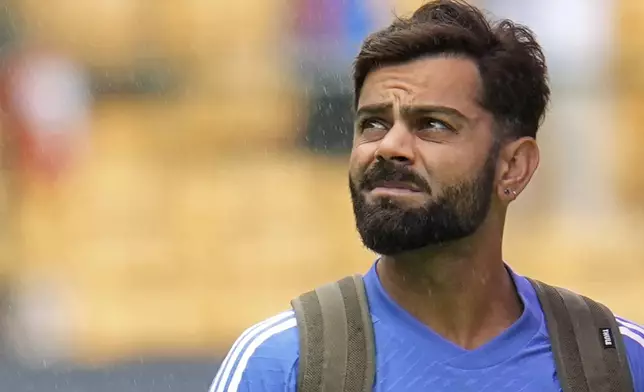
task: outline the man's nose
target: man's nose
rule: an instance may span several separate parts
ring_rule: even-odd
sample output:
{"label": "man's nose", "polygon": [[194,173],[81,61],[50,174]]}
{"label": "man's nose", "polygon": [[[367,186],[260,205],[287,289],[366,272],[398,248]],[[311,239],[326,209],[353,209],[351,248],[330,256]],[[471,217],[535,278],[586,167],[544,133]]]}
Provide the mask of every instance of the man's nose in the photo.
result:
{"label": "man's nose", "polygon": [[395,161],[407,164],[412,164],[414,161],[414,150],[415,136],[405,125],[394,125],[381,140],[376,153],[376,158]]}

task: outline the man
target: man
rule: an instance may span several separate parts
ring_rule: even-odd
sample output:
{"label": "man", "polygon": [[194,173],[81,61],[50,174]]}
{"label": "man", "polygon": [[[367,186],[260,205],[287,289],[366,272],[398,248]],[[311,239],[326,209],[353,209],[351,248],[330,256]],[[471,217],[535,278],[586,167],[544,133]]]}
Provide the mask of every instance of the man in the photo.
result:
{"label": "man", "polygon": [[[527,186],[539,163],[539,150],[535,138],[550,97],[543,53],[529,30],[506,20],[491,26],[480,11],[459,1],[443,0],[425,4],[408,19],[396,20],[391,26],[367,38],[356,60],[354,76],[356,119],[349,174],[350,188],[358,230],[366,246],[381,256],[364,278],[375,338],[375,391],[445,391],[544,392],[561,390],[544,314],[535,290],[528,280],[512,271],[502,260],[502,238],[507,207]],[[296,391],[299,365],[298,328],[293,311],[284,312],[249,329],[235,343],[214,380],[211,391]],[[644,328],[618,318],[636,392],[644,392]]]}

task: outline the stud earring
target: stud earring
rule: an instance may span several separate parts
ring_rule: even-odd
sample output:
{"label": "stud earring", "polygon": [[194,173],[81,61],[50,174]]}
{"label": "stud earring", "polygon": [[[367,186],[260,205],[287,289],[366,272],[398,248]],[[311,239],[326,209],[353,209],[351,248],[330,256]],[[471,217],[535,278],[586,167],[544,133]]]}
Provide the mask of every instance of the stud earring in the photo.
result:
{"label": "stud earring", "polygon": [[512,194],[512,196],[516,198],[517,196],[517,192],[513,190],[506,188],[504,191],[505,194],[508,195]]}

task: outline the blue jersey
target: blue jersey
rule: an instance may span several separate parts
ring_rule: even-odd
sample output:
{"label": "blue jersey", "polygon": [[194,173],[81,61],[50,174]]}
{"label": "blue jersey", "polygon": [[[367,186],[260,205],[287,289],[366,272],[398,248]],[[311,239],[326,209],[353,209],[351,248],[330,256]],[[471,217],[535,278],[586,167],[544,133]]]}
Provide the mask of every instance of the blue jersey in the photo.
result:
{"label": "blue jersey", "polygon": [[[374,392],[406,391],[461,392],[557,392],[562,390],[557,379],[554,359],[542,310],[533,287],[527,279],[511,272],[524,307],[523,313],[515,323],[495,339],[474,350],[466,350],[446,340],[421,323],[393,301],[382,287],[375,268],[373,266],[364,278],[373,320],[376,349],[376,375]],[[252,327],[243,333],[235,343],[222,364],[211,387],[210,392],[286,392],[296,391],[299,343],[298,331],[293,311],[287,311]],[[617,318],[624,338],[636,392],[644,392],[644,328],[626,320]]]}

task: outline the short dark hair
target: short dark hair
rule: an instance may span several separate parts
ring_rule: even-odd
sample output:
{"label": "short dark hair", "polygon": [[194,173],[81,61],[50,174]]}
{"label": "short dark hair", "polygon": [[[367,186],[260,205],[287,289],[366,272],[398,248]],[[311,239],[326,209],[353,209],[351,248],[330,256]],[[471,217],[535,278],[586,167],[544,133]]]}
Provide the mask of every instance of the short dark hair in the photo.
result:
{"label": "short dark hair", "polygon": [[537,131],[543,120],[550,95],[545,58],[542,50],[530,29],[506,19],[491,23],[480,10],[462,1],[454,0],[437,0],[424,4],[408,18],[398,18],[389,26],[370,35],[364,42],[354,64],[354,103],[356,107],[365,79],[369,73],[383,66],[394,65],[437,54],[452,56],[465,56],[476,62],[482,82],[482,91],[479,99],[482,106],[492,113],[505,136],[517,138],[526,136],[536,138]]}

